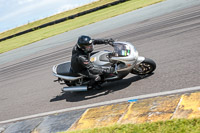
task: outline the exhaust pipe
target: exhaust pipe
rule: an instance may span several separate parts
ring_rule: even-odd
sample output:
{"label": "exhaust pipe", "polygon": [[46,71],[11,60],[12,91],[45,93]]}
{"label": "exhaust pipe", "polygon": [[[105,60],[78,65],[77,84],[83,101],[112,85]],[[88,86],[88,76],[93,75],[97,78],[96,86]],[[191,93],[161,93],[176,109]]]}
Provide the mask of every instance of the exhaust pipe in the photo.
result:
{"label": "exhaust pipe", "polygon": [[63,92],[76,91],[87,91],[87,86],[73,86],[71,87],[63,87],[62,90]]}

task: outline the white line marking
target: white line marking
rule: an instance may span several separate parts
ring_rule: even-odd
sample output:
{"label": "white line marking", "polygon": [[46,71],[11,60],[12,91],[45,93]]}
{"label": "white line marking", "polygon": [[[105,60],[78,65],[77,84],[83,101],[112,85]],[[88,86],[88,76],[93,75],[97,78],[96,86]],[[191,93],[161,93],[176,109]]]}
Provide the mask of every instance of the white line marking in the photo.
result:
{"label": "white line marking", "polygon": [[171,120],[172,120],[174,116],[180,105],[183,99],[183,97],[181,97],[177,106],[174,112],[173,113],[173,114],[170,119]]}
{"label": "white line marking", "polygon": [[70,111],[81,109],[85,109],[93,107],[105,105],[118,103],[123,102],[127,102],[128,100],[135,99],[141,99],[153,97],[166,95],[173,94],[181,93],[186,92],[196,91],[200,90],[200,86],[196,86],[196,87],[187,88],[174,90],[170,91],[160,92],[156,93],[148,94],[137,96],[125,98],[109,101],[102,102],[98,103],[85,105],[77,107],[68,108],[60,110],[54,111],[43,113],[41,113],[33,115],[22,117],[9,120],[1,121],[0,124],[3,124],[13,122],[29,119],[35,118],[37,117],[41,117],[54,114],[61,113],[65,112]]}

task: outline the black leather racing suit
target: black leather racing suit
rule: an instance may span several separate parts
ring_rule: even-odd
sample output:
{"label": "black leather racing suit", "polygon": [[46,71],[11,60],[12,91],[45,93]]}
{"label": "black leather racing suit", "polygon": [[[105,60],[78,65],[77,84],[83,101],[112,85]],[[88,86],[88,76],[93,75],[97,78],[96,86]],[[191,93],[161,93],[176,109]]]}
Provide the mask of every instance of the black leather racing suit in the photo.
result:
{"label": "black leather racing suit", "polygon": [[[72,53],[71,64],[71,68],[74,73],[82,74],[83,75],[87,76],[87,77],[92,79],[91,84],[95,83],[94,82],[99,80],[98,77],[103,73],[112,73],[112,70],[110,69],[103,69],[102,67],[96,66],[91,62],[90,61],[90,53],[87,54],[75,45],[73,48]],[[95,45],[96,44],[105,44],[106,42],[106,40],[98,39],[97,40],[93,40],[93,44]]]}

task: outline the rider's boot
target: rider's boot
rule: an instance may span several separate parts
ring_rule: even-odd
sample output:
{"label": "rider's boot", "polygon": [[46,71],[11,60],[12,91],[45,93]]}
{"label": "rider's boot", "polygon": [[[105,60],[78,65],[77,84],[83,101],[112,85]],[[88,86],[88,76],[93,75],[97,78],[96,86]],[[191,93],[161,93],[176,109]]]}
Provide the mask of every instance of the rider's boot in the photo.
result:
{"label": "rider's boot", "polygon": [[102,89],[102,86],[98,84],[97,83],[94,87],[95,90],[99,90]]}

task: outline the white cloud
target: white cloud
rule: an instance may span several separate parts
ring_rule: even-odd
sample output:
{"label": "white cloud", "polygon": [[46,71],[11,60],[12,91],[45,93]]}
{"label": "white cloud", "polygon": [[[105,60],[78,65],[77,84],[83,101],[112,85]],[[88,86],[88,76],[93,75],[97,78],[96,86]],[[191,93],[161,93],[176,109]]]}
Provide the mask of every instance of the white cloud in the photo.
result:
{"label": "white cloud", "polygon": [[19,0],[17,1],[19,5],[25,4],[28,3],[35,1],[33,0]]}
{"label": "white cloud", "polygon": [[[95,0],[90,0],[86,2],[87,1],[77,0],[45,0],[10,0],[14,2],[16,2],[17,1],[21,6],[19,6],[19,8],[14,11],[10,11],[6,13],[8,14],[2,14],[0,18],[0,21],[3,21],[10,18],[15,17],[19,15],[23,15],[25,13],[32,11],[36,11],[40,10],[47,9],[55,10],[53,14],[55,14],[71,9],[75,8],[84,4],[90,3],[92,1],[97,1]],[[57,5],[64,5],[58,8],[54,7]],[[21,7],[23,5],[21,4],[25,4],[26,2],[26,6]],[[0,1],[4,1],[5,0],[0,0]]]}
{"label": "white cloud", "polygon": [[65,5],[59,8],[55,14],[57,14],[65,11],[68,10],[75,8],[79,6],[78,4],[74,5],[75,4],[69,4]]}
{"label": "white cloud", "polygon": [[[99,0],[83,0],[85,1],[81,0],[66,0],[64,3],[64,0],[63,1],[64,5],[60,7],[57,11],[57,12],[54,13],[56,14],[69,10],[79,7],[92,2],[97,1]],[[66,1],[68,1],[68,2],[66,5]]]}
{"label": "white cloud", "polygon": [[0,21],[3,21],[9,18],[15,17],[19,15],[21,15],[25,13],[33,10],[37,10],[48,3],[49,3],[51,2],[49,1],[54,2],[57,0],[52,0],[46,1],[48,0],[44,0],[40,2],[35,2],[29,5],[25,6],[24,7],[19,9],[14,12],[11,12],[1,17],[0,16]]}
{"label": "white cloud", "polygon": [[72,9],[77,7],[97,0],[0,0],[0,23],[0,32],[6,30],[4,29],[8,29],[25,24],[29,22],[35,21],[39,19],[40,19],[56,14],[67,10]]}

